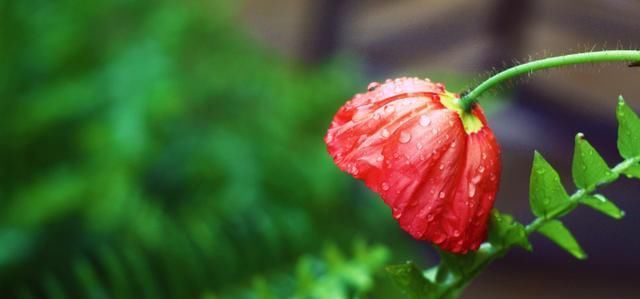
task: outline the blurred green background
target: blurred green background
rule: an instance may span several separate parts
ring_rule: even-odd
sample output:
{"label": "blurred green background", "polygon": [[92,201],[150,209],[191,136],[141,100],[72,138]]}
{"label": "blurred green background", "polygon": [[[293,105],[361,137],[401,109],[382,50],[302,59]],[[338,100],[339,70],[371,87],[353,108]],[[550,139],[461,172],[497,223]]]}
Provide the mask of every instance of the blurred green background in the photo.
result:
{"label": "blurred green background", "polygon": [[[322,139],[336,110],[356,92],[363,92],[368,82],[401,75],[429,77],[456,92],[482,79],[492,67],[510,66],[514,61],[595,48],[638,47],[640,3],[633,0],[608,1],[496,0],[463,1],[383,0],[213,0],[163,1],[106,0],[14,1],[0,1],[0,298],[259,298],[403,298],[384,274],[384,266],[413,259],[423,268],[435,262],[435,254],[427,244],[415,242],[397,226],[386,206],[362,185],[334,167]],[[497,206],[525,222],[532,219],[527,202],[527,175],[533,149],[539,149],[569,182],[570,157],[574,133],[582,130],[612,165],[616,161],[614,108],[618,93],[623,93],[631,105],[640,108],[637,70],[613,65],[545,73],[511,85],[513,93],[482,100],[502,148],[504,170]],[[534,254],[516,250],[494,264],[471,287],[463,298],[607,298],[615,288],[617,298],[636,298],[639,240],[629,237],[640,223],[637,185],[624,182],[605,193],[627,211],[627,217],[616,223],[589,211],[573,213],[566,219],[590,256],[588,262],[575,261],[546,240],[533,238]]]}
{"label": "blurred green background", "polygon": [[[391,259],[388,251],[380,244],[406,239],[393,224],[380,200],[355,200],[353,183],[332,164],[321,139],[334,112],[363,81],[345,58],[311,66],[289,61],[260,47],[233,20],[238,8],[230,1],[68,1],[8,1],[0,5],[0,140],[0,298],[345,298],[363,295],[371,291],[383,265]],[[377,292],[387,293],[388,282],[380,283]],[[394,246],[405,251],[411,250],[401,244]]]}

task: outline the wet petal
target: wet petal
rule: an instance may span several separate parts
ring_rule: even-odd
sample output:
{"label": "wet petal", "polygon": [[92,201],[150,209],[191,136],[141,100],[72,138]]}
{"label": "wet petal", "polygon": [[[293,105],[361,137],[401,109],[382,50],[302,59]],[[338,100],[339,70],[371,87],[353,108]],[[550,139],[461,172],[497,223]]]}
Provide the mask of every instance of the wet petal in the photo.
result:
{"label": "wet petal", "polygon": [[[380,194],[385,203],[391,207],[393,216],[402,228],[418,239],[431,241],[446,250],[459,253],[477,249],[481,242],[486,238],[488,217],[497,191],[500,172],[499,150],[496,140],[488,126],[481,108],[477,107],[472,111],[481,128],[470,133],[466,133],[458,110],[450,109],[454,95],[446,92],[441,84],[435,84],[425,80],[403,78],[387,81],[383,84],[371,84],[367,93],[355,97],[339,110],[325,138],[329,152],[341,169],[364,181],[369,188]],[[447,108],[442,103],[443,97],[448,97]]]}

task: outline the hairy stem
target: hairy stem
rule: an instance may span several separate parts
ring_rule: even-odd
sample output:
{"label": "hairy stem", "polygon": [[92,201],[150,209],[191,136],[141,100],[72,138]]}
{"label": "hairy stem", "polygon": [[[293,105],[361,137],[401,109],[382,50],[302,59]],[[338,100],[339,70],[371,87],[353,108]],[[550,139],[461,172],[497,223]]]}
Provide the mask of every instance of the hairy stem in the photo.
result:
{"label": "hairy stem", "polygon": [[499,84],[514,77],[524,74],[530,74],[535,71],[577,64],[607,62],[624,61],[636,63],[640,63],[640,51],[634,50],[613,50],[609,51],[601,51],[573,54],[542,59],[533,61],[512,67],[501,72],[489,78],[473,89],[461,98],[460,103],[463,109],[468,112],[482,94]]}

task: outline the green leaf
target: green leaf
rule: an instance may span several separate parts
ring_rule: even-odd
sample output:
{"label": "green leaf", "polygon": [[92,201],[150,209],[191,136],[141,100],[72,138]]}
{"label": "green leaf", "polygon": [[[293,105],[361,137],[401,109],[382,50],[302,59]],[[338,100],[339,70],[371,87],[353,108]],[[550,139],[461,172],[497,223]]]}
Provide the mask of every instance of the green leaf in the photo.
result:
{"label": "green leaf", "polygon": [[589,195],[585,196],[580,199],[580,203],[584,204],[611,217],[615,219],[621,219],[625,215],[624,211],[620,210],[615,204],[608,200],[602,195],[597,194],[595,195]]}
{"label": "green leaf", "polygon": [[636,164],[631,166],[622,172],[629,178],[633,178],[640,179],[640,164]]}
{"label": "green leaf", "polygon": [[640,155],[640,120],[637,115],[625,102],[622,96],[620,96],[616,113],[619,126],[618,127],[618,138],[617,143],[618,149],[622,157],[626,159],[632,158]]}
{"label": "green leaf", "polygon": [[514,220],[511,215],[501,213],[496,209],[493,208],[490,221],[489,242],[502,248],[507,248],[513,245],[517,245],[531,251],[532,247],[526,235],[525,227],[520,223]]}
{"label": "green leaf", "polygon": [[548,162],[536,150],[534,157],[530,180],[530,188],[529,195],[531,208],[535,216],[548,218],[550,214],[559,212],[571,204],[568,194],[562,185],[558,174]]}
{"label": "green leaf", "polygon": [[559,246],[564,249],[570,253],[575,257],[579,259],[586,259],[587,256],[573,236],[569,230],[558,220],[551,220],[541,227],[540,227],[538,231],[550,239]]}
{"label": "green leaf", "polygon": [[430,294],[435,293],[435,287],[433,283],[427,279],[414,263],[409,261],[408,263],[397,265],[387,266],[386,269],[392,279],[399,288],[411,298],[428,298]]}
{"label": "green leaf", "polygon": [[601,156],[584,137],[583,133],[578,133],[575,138],[575,144],[572,167],[573,180],[576,186],[583,189],[593,187],[606,179],[615,175]]}

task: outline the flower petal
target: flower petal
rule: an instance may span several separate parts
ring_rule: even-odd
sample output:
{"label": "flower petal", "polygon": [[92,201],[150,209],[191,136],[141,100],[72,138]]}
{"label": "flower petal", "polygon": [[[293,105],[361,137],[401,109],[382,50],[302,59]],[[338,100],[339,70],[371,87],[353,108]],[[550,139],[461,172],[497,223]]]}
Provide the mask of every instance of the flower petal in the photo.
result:
{"label": "flower petal", "polygon": [[494,200],[500,171],[499,150],[495,137],[487,125],[482,110],[477,106],[472,112],[484,125],[475,133],[466,133],[458,112],[443,106],[440,100],[442,96],[449,96],[442,85],[423,80],[403,78],[380,85],[371,85],[370,92],[355,97],[344,105],[337,114],[325,138],[329,152],[341,169],[364,181],[369,188],[380,194],[403,229],[418,239],[431,241],[446,250],[460,253],[476,249],[486,237],[488,216]]}

